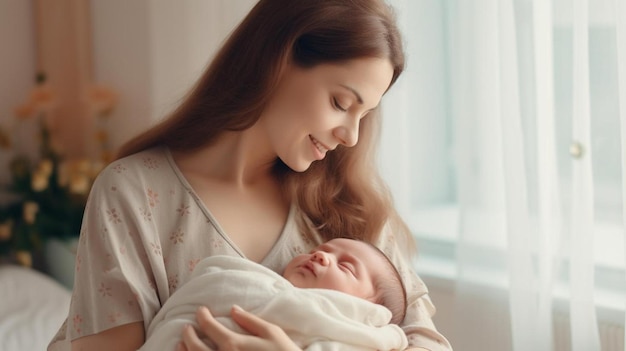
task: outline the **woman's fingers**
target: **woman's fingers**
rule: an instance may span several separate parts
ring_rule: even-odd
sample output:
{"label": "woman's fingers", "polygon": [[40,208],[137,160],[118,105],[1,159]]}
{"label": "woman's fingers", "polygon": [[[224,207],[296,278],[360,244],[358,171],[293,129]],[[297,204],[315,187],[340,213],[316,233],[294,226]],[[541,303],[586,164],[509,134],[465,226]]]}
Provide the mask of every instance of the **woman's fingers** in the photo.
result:
{"label": "woman's fingers", "polygon": [[269,337],[276,337],[277,330],[275,329],[281,330],[276,326],[268,322],[249,312],[244,310],[240,306],[235,305],[231,310],[231,316],[236,323],[251,334],[266,339]]}
{"label": "woman's fingers", "polygon": [[[240,334],[229,329],[217,321],[206,307],[202,307],[198,309],[196,316],[201,332],[205,334],[216,346],[220,351],[255,351],[300,350],[281,328],[258,317],[248,312],[243,310],[237,306],[233,306],[231,310],[231,316],[236,323],[252,335]],[[187,351],[197,351],[210,350],[198,337],[192,327],[183,331],[183,339]]]}
{"label": "woman's fingers", "polygon": [[208,351],[213,350],[207,346],[198,336],[194,329],[190,324],[184,327],[182,335],[182,340],[177,347],[177,351]]}
{"label": "woman's fingers", "polygon": [[184,341],[180,341],[177,345],[177,346],[175,351],[188,351],[184,343]]}
{"label": "woman's fingers", "polygon": [[210,312],[208,308],[204,307],[200,307],[196,313],[196,318],[200,327],[201,331],[212,341],[216,344],[221,346],[222,345],[229,340],[231,340],[237,334],[232,331],[217,321]]}
{"label": "woman's fingers", "polygon": [[231,316],[236,323],[256,337],[249,339],[250,350],[301,350],[287,335],[283,329],[251,313],[240,308],[236,304],[231,310]]}

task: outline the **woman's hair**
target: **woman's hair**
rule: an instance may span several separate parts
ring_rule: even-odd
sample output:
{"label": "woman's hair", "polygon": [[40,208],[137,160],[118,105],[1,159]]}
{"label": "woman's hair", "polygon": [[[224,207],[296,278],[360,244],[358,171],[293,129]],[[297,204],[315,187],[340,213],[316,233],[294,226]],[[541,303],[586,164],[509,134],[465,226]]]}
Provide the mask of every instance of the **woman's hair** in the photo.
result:
{"label": "woman's hair", "polygon": [[[357,58],[383,58],[389,60],[393,68],[392,85],[404,69],[405,64],[401,38],[392,9],[382,0],[260,0],[231,34],[182,104],[168,118],[123,145],[118,153],[118,158],[158,145],[164,145],[175,151],[193,151],[213,143],[222,132],[244,130],[255,124],[275,90],[287,65],[291,63],[306,68],[326,63],[340,63]],[[394,211],[390,194],[377,172],[374,153],[380,128],[380,117],[377,109],[360,121],[359,144],[351,148],[341,146],[326,155],[326,160],[313,163],[306,172],[299,173],[292,171],[277,158],[275,167],[276,175],[314,227],[327,240],[350,232],[356,238],[371,242],[377,239],[386,221],[397,220],[403,225]],[[301,220],[301,228],[310,235],[311,229]]]}

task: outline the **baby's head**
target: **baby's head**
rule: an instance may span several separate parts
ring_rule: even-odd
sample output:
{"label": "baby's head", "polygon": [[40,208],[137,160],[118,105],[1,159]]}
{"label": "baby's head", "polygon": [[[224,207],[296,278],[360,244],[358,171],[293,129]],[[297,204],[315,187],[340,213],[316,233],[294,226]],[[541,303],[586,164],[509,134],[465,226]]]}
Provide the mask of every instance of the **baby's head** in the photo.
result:
{"label": "baby's head", "polygon": [[350,294],[387,307],[392,313],[391,323],[398,324],[403,321],[406,308],[406,292],[398,271],[384,253],[373,245],[360,241],[344,238],[337,238],[329,241],[313,249],[310,253],[297,256],[291,260],[283,272],[283,276],[295,286],[302,288],[321,288],[335,290]]}

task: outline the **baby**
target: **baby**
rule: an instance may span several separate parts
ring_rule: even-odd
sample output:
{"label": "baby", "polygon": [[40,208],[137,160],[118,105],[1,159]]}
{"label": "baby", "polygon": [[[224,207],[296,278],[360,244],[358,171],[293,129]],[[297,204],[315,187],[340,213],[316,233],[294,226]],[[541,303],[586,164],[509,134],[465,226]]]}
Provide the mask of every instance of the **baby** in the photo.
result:
{"label": "baby", "polygon": [[303,350],[381,350],[404,349],[407,345],[405,334],[397,325],[403,320],[406,307],[406,292],[399,274],[385,254],[374,246],[361,241],[343,238],[337,238],[320,245],[309,253],[298,255],[289,262],[281,276],[261,265],[242,258],[226,256],[215,256],[204,259],[196,267],[190,279],[166,301],[147,329],[147,341],[140,350],[174,350],[182,332],[182,327],[187,324],[195,324],[195,312],[199,306],[207,306],[218,320],[228,327],[241,332],[241,328],[229,318],[230,308],[236,304],[268,321],[281,327]]}
{"label": "baby", "polygon": [[283,277],[299,288],[315,288],[330,289],[343,292],[387,307],[392,313],[391,323],[398,324],[402,322],[406,309],[406,292],[400,276],[395,267],[385,254],[373,245],[360,241],[344,238],[337,238],[329,241],[317,247],[309,253],[300,255],[292,259],[283,272]]}

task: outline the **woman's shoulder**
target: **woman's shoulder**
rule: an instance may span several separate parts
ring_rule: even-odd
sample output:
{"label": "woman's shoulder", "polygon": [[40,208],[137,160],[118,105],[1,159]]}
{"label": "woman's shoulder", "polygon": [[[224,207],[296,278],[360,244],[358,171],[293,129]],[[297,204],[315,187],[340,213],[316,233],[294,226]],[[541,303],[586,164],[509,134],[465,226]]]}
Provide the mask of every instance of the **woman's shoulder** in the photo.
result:
{"label": "woman's shoulder", "polygon": [[108,189],[112,187],[120,189],[131,187],[145,188],[145,186],[157,187],[161,184],[171,184],[175,176],[169,160],[169,151],[164,147],[154,147],[156,148],[147,149],[131,155],[116,160],[107,165],[98,175],[94,184],[94,188],[103,187]]}
{"label": "woman's shoulder", "polygon": [[141,172],[146,172],[158,170],[164,167],[169,167],[169,150],[165,147],[153,147],[124,157],[111,162],[105,169],[112,172],[121,173],[126,171]]}

